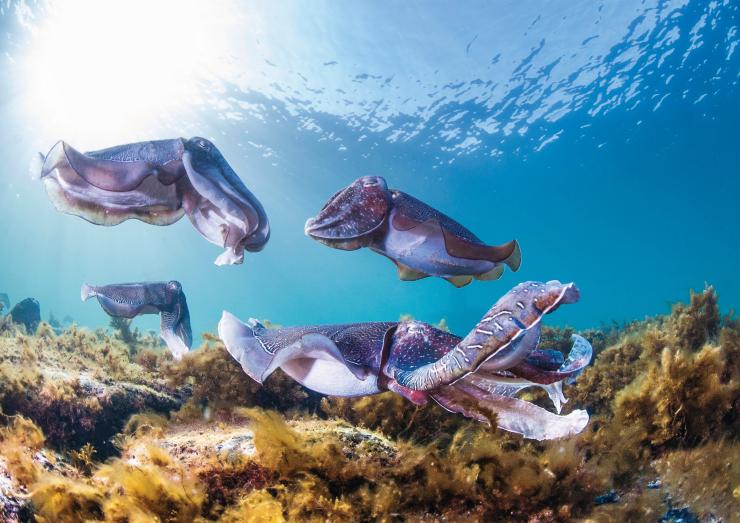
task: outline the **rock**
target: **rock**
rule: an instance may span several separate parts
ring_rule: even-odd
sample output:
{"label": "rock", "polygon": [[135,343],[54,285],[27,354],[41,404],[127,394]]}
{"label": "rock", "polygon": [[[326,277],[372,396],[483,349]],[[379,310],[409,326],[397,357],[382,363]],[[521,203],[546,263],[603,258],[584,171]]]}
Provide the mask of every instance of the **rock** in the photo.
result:
{"label": "rock", "polygon": [[[27,489],[16,480],[9,470],[4,457],[0,456],[0,520],[4,523],[22,523],[36,521],[33,515],[33,508],[28,495]],[[60,456],[47,449],[43,449],[35,453],[33,460],[45,470],[65,475],[69,473],[69,467]]]}
{"label": "rock", "polygon": [[78,448],[89,442],[95,447],[97,459],[103,459],[117,452],[113,437],[120,432],[131,415],[145,411],[152,411],[165,414],[180,408],[184,400],[183,393],[170,390],[163,386],[114,381],[103,382],[85,373],[78,374],[56,369],[43,369],[41,374],[46,383],[51,383],[54,387],[45,387],[38,393],[30,393],[4,406],[6,413],[20,414],[34,421],[42,430],[49,444],[55,448]]}
{"label": "rock", "polygon": [[[211,458],[229,461],[236,461],[241,457],[250,458],[255,455],[254,436],[247,419],[232,423],[216,422],[209,423],[203,422],[187,425],[171,425],[161,436],[151,440],[144,440],[140,447],[134,446],[128,450],[126,457],[134,462],[138,462],[142,456],[146,456],[146,445],[153,442],[166,450],[186,468],[192,468],[207,462]],[[371,454],[381,461],[390,464],[397,454],[397,450],[393,442],[374,432],[334,421],[322,420],[296,420],[289,422],[290,428],[312,440],[320,440],[328,434],[337,435],[343,444],[342,451],[348,458],[360,453]]]}
{"label": "rock", "polygon": [[10,301],[8,295],[5,293],[0,293],[0,313],[4,310],[9,310],[10,308]]}
{"label": "rock", "polygon": [[10,312],[10,315],[14,323],[24,325],[27,333],[34,334],[41,320],[40,307],[39,302],[33,298],[26,298],[14,306]]}
{"label": "rock", "polygon": [[23,499],[23,492],[18,492],[14,484],[13,478],[8,470],[4,459],[0,459],[0,517],[3,521],[12,522],[21,521],[21,516],[25,509],[25,503]]}

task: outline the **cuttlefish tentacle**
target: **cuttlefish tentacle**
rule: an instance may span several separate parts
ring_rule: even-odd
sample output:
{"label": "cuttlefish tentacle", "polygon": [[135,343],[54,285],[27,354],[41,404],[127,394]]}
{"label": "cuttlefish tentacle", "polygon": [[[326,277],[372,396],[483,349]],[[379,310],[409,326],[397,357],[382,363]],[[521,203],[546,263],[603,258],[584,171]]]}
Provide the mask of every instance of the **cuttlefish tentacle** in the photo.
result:
{"label": "cuttlefish tentacle", "polygon": [[406,281],[414,281],[430,276],[442,277],[458,287],[469,284],[473,279],[488,280],[500,278],[506,264],[515,272],[521,264],[521,252],[515,240],[499,246],[489,246],[459,223],[419,200],[400,191],[388,189],[386,181],[380,176],[366,176],[359,179],[333,195],[317,215],[306,222],[305,231],[309,237],[331,247],[344,250],[354,250],[365,247],[389,258],[397,265],[399,279]]}
{"label": "cuttlefish tentacle", "polygon": [[226,311],[219,324],[219,335],[231,355],[238,361],[249,376],[261,383],[278,367],[308,388],[324,394],[343,396],[358,396],[390,390],[421,406],[430,398],[449,410],[487,423],[495,413],[501,428],[535,439],[549,439],[562,437],[580,432],[588,421],[588,414],[580,409],[561,416],[516,398],[518,392],[529,387],[540,387],[548,393],[558,414],[566,400],[562,391],[562,381],[577,375],[590,360],[592,351],[586,339],[575,336],[573,348],[567,358],[539,348],[540,318],[564,303],[573,303],[579,298],[574,284],[529,282],[519,285],[498,301],[469,335],[463,338],[418,321],[296,327],[268,329],[255,320],[243,323]]}
{"label": "cuttlefish tentacle", "polygon": [[180,359],[192,347],[192,333],[189,312],[185,295],[179,282],[175,281],[164,282],[129,283],[98,286],[83,284],[81,290],[81,299],[85,301],[92,297],[96,298],[103,309],[110,316],[130,319],[143,314],[160,314],[160,334],[175,359]]}
{"label": "cuttlefish tentacle", "polygon": [[58,142],[42,160],[41,179],[50,198],[59,211],[78,216],[94,224],[112,226],[129,219],[136,219],[155,225],[170,225],[186,214],[196,229],[209,241],[225,249],[216,261],[217,265],[242,263],[244,250],[260,251],[269,239],[269,225],[266,214],[260,202],[246,187],[214,145],[203,138],[196,137],[188,140],[182,138],[128,144],[83,154],[64,142]]}
{"label": "cuttlefish tentacle", "polygon": [[575,378],[588,365],[593,355],[593,351],[589,342],[579,335],[572,335],[573,346],[567,358],[560,366],[555,369],[551,369],[539,362],[528,359],[521,362],[510,370],[518,376],[534,382],[546,384],[558,382]]}
{"label": "cuttlefish tentacle", "polygon": [[575,410],[566,415],[557,415],[533,404],[513,397],[490,393],[475,386],[461,382],[433,393],[432,398],[445,409],[488,423],[491,416],[486,413],[496,413],[496,424],[504,430],[520,434],[526,438],[539,440],[558,439],[579,433],[587,425],[589,417],[585,410]]}

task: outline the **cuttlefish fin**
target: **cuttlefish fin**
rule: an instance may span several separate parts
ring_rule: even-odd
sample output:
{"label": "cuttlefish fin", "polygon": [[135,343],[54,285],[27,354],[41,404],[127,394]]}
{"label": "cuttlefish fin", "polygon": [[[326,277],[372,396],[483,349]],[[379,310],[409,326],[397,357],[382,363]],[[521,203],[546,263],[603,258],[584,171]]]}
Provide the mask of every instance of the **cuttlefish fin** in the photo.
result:
{"label": "cuttlefish fin", "polygon": [[[368,378],[369,374],[365,368],[347,361],[335,343],[329,338],[323,334],[315,333],[310,333],[303,336],[296,342],[283,348],[276,350],[274,358],[264,372],[266,377],[278,368],[292,360],[316,360],[333,361],[342,365],[359,380],[363,381]],[[306,372],[310,372],[310,365],[302,369]]]}
{"label": "cuttlefish fin", "polygon": [[451,255],[460,258],[478,260],[485,260],[496,263],[503,263],[509,266],[512,271],[517,271],[521,264],[521,251],[518,242],[514,240],[504,244],[496,246],[492,246],[473,242],[466,240],[443,228],[442,230],[444,238],[446,250]]}
{"label": "cuttlefish fin", "polygon": [[225,310],[218,326],[219,336],[228,351],[240,364],[245,372],[254,380],[261,383],[278,368],[292,360],[298,360],[297,372],[302,370],[308,373],[311,369],[310,364],[301,369],[300,362],[310,363],[311,360],[326,360],[338,362],[360,381],[367,379],[369,375],[368,371],[362,367],[346,360],[334,342],[323,334],[311,333],[304,335],[297,341],[288,345],[272,347],[263,340],[264,327],[255,320],[251,320],[246,324]]}
{"label": "cuttlefish fin", "polygon": [[218,334],[230,354],[242,367],[245,372],[253,379],[261,384],[269,375],[266,371],[270,367],[275,355],[260,339],[259,335],[262,331],[261,326],[257,321],[251,319],[246,325],[231,313],[224,311],[218,326]]}
{"label": "cuttlefish fin", "polygon": [[486,281],[495,280],[499,279],[503,275],[504,269],[504,265],[498,265],[489,271],[475,276],[476,279]]}
{"label": "cuttlefish fin", "polygon": [[466,275],[460,275],[452,277],[444,278],[445,279],[456,287],[458,288],[463,287],[467,285],[472,282],[474,276]]}
{"label": "cuttlefish fin", "polygon": [[428,274],[410,267],[394,260],[395,265],[397,266],[399,279],[403,281],[414,281],[425,278],[430,276]]}

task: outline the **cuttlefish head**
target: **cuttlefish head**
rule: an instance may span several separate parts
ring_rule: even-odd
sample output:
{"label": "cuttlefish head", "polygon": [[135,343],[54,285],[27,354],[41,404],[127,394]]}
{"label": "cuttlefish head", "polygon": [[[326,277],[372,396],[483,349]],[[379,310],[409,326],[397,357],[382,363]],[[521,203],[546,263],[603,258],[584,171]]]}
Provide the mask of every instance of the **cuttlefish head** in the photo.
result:
{"label": "cuttlefish head", "polygon": [[[206,138],[195,137],[184,141],[183,161],[191,183],[200,196],[209,200],[217,213],[223,217],[220,228],[229,234],[223,233],[225,246],[237,252],[243,249],[252,252],[260,251],[268,241],[270,233],[268,220],[262,204],[247,188],[216,146]],[[207,222],[210,212],[197,214],[196,222]],[[211,229],[207,224],[196,223],[197,228],[207,231]]]}
{"label": "cuttlefish head", "polygon": [[346,250],[353,250],[367,246],[371,243],[375,234],[383,228],[391,207],[391,196],[384,178],[377,176],[366,176],[358,179],[332,196],[317,215],[306,222],[305,233],[313,239],[331,247]]}
{"label": "cuttlefish head", "polygon": [[177,280],[173,280],[166,283],[164,287],[166,296],[165,303],[171,303],[177,300],[182,292],[182,285]]}

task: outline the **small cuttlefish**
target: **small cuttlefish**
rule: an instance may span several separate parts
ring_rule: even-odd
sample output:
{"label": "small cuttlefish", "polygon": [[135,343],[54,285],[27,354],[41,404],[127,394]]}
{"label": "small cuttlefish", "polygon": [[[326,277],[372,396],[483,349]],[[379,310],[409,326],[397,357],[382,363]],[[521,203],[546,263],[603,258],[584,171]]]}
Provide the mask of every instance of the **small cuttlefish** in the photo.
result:
{"label": "small cuttlefish", "polygon": [[189,312],[185,295],[179,282],[171,281],[168,282],[153,282],[127,283],[98,286],[83,284],[81,290],[81,299],[84,301],[95,296],[103,309],[110,316],[130,319],[143,314],[160,314],[160,334],[175,359],[180,359],[192,346],[192,335]]}

